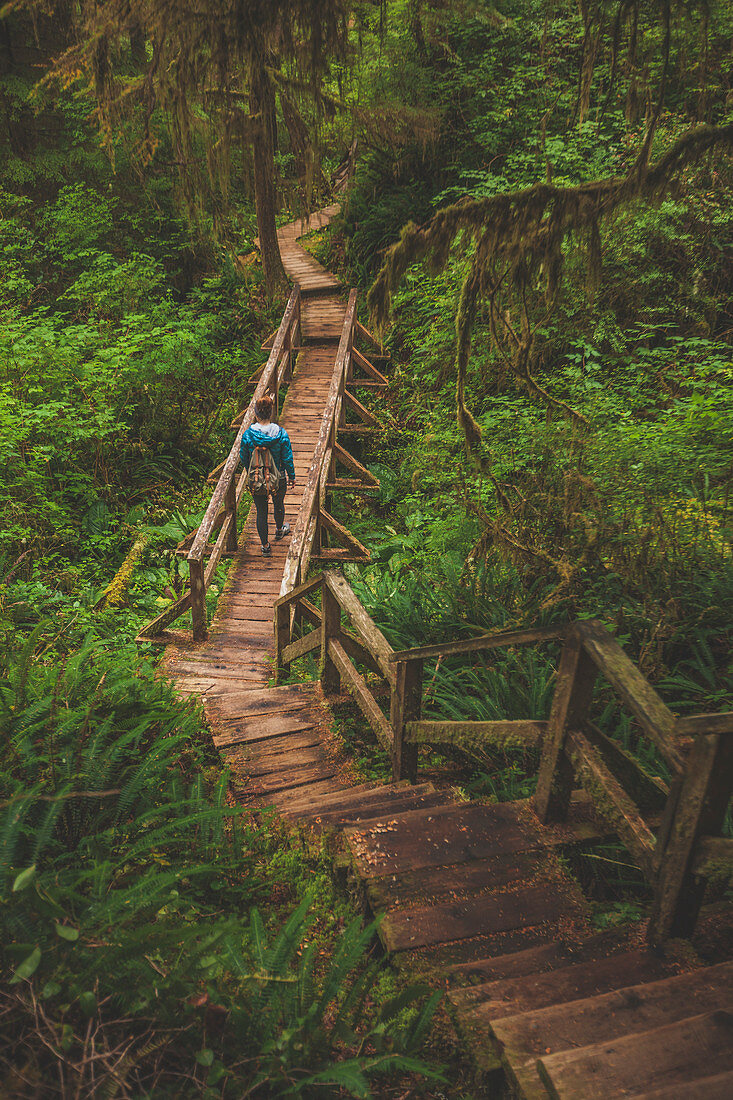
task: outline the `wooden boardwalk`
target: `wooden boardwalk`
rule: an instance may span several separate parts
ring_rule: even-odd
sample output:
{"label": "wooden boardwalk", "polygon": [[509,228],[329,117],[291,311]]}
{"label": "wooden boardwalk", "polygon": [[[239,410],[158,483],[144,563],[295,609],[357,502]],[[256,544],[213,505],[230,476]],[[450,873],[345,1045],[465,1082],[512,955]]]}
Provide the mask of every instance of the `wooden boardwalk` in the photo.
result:
{"label": "wooden boardwalk", "polygon": [[[603,829],[584,799],[576,798],[567,824],[542,826],[528,802],[488,805],[464,802],[428,783],[357,784],[332,735],[329,709],[318,682],[273,687],[273,612],[281,587],[288,540],[274,543],[271,558],[262,557],[252,511],[247,519],[206,643],[169,645],[163,662],[183,694],[200,694],[222,761],[232,770],[234,796],[254,807],[274,804],[286,818],[314,827],[341,829],[353,876],[372,912],[383,915],[380,938],[398,965],[425,970],[434,983],[447,986],[453,1019],[483,1072],[504,1074],[525,1100],[612,1100],[617,1097],[676,1100],[722,1100],[733,1094],[733,964],[704,967],[692,947],[656,955],[645,946],[639,926],[600,934],[591,928],[589,904],[558,856],[565,846],[598,836]],[[286,518],[294,526],[321,423],[346,307],[337,280],[301,248],[297,238],[310,227],[296,222],[279,230],[284,267],[302,289],[302,346],[280,420],[291,436],[297,481],[286,497]],[[313,218],[310,229],[327,224],[337,208],[332,206]]]}

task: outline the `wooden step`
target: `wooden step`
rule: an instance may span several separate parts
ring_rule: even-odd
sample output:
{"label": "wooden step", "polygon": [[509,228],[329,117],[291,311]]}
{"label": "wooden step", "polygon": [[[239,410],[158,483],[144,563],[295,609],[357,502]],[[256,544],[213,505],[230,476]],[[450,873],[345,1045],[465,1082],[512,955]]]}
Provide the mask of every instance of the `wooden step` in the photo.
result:
{"label": "wooden step", "polygon": [[552,958],[546,960],[544,970],[500,978],[453,990],[450,995],[451,1002],[459,1010],[470,1011],[475,1020],[496,1020],[504,1016],[618,989],[619,984],[632,984],[664,978],[677,973],[679,968],[675,960],[662,958],[643,945],[630,947],[627,935],[595,936],[569,951],[557,943]]}
{"label": "wooden step", "polygon": [[720,1095],[722,1085],[733,1080],[733,1012],[717,1010],[690,1016],[690,1005],[683,1005],[679,1019],[656,1028],[626,1035],[612,1042],[604,1041],[578,1049],[543,1055],[537,1066],[548,1095],[555,1100],[611,1100],[640,1095],[640,1090],[652,1090],[667,1100],[672,1094],[689,1100],[693,1085],[701,1096]]}
{"label": "wooden step", "polygon": [[500,1045],[503,1059],[526,1097],[544,1097],[544,1089],[537,1072],[537,1060],[547,1055],[599,1044],[607,1044],[624,1036],[665,1026],[695,1014],[733,1007],[733,963],[724,963],[645,984],[623,985],[625,975],[620,971],[618,988],[600,995],[578,999],[498,1019],[489,1023],[493,1041]]}

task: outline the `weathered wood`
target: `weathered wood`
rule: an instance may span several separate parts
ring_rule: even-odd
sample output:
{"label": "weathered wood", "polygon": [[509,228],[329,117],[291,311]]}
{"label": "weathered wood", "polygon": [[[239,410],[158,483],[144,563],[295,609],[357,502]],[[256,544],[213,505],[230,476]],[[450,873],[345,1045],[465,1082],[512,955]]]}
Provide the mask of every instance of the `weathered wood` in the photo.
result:
{"label": "weathered wood", "polygon": [[586,721],[583,726],[582,731],[599,751],[607,764],[627,792],[642,810],[662,811],[669,795],[669,787],[661,778],[649,775],[632,754],[606,735],[593,723]]}
{"label": "weathered wood", "polygon": [[[492,1023],[491,1030],[496,1040],[502,1044],[503,1056],[514,1076],[524,1088],[526,1080],[537,1082],[536,1059],[552,1051],[553,1058],[601,1043],[622,1043],[628,1034],[649,1032],[664,1025],[716,1008],[728,1007],[731,1002],[731,979],[733,964],[727,963],[642,984],[637,983],[594,996],[507,1016]],[[588,1092],[578,1094],[584,1097],[614,1095],[606,1082],[590,1073],[584,1084]],[[609,1093],[593,1091],[595,1081],[609,1089]],[[648,1044],[647,1057],[653,1062],[655,1057],[653,1044]],[[636,1080],[643,1087],[644,1078],[641,1074]]]}
{"label": "weathered wood", "polygon": [[321,665],[320,678],[323,689],[326,694],[338,694],[340,687],[340,676],[339,665],[333,660],[329,643],[334,640],[338,641],[341,628],[341,608],[338,601],[327,584],[325,575],[321,598],[321,627],[320,634],[321,656]]}
{"label": "weathered wood", "polygon": [[654,742],[674,772],[680,772],[684,766],[684,760],[674,744],[676,722],[673,714],[636,667],[613,636],[607,632],[602,623],[596,620],[589,620],[574,624],[587,652]]}
{"label": "weathered wood", "polygon": [[320,573],[318,576],[304,582],[280,596],[275,602],[274,606],[276,610],[290,606],[293,602],[302,600],[306,595],[320,590],[323,582],[323,577]]}
{"label": "weathered wood", "polygon": [[[378,383],[379,386],[386,387],[389,385],[388,380],[371,362],[366,356],[361,353],[358,349],[354,348],[352,354],[354,364],[364,371],[370,379]],[[357,384],[359,380],[354,379],[354,383]]]}
{"label": "weathered wood", "polygon": [[337,442],[333,445],[333,454],[336,462],[339,462],[352,472],[358,475],[359,479],[366,485],[371,485],[375,488],[379,488],[380,482],[372,473]]}
{"label": "weathered wood", "polygon": [[420,716],[422,703],[422,688],[424,661],[420,658],[399,662],[395,667],[395,679],[391,696],[390,721],[394,738],[392,752],[392,774],[394,782],[405,778],[415,784],[417,777],[417,743],[408,742],[405,735],[407,722],[417,722]]}
{"label": "weathered wood", "polygon": [[719,712],[688,717],[678,718],[676,722],[676,733],[680,736],[687,737],[714,734],[733,734],[733,712]]}
{"label": "weathered wood", "polygon": [[135,641],[144,641],[153,638],[184,613],[191,608],[191,593],[189,589],[153,620],[142,628]]}
{"label": "weathered wood", "polygon": [[434,946],[438,944],[470,939],[478,935],[491,935],[537,925],[571,913],[578,905],[577,899],[565,890],[555,892],[546,882],[536,886],[524,886],[492,896],[484,894],[462,900],[436,903],[423,907],[412,907],[387,913],[379,925],[379,933],[387,949],[396,952]]}
{"label": "weathered wood", "polygon": [[596,668],[577,635],[572,635],[566,639],[561,655],[540,766],[534,804],[540,821],[565,820],[574,778],[571,764],[564,749],[568,728],[582,728],[592,697],[596,676]]}
{"label": "weathered wood", "polygon": [[285,646],[281,655],[281,660],[286,667],[295,660],[310,652],[320,648],[322,644],[321,637],[321,631],[313,630]]}
{"label": "weathered wood", "polygon": [[450,656],[518,645],[527,645],[562,638],[567,630],[566,626],[561,627],[533,628],[501,632],[461,641],[442,643],[393,652],[392,661],[408,660],[416,657],[427,659]]}
{"label": "weathered wood", "polygon": [[541,743],[547,724],[541,721],[521,720],[475,721],[448,721],[422,720],[407,722],[405,728],[405,741],[410,744],[450,744],[460,746],[464,741],[481,742],[505,748],[515,746],[536,746]]}
{"label": "weathered wood", "polygon": [[303,575],[302,563],[305,558],[306,540],[319,504],[319,491],[322,472],[330,446],[340,398],[343,390],[343,384],[356,310],[356,291],[352,290],[350,294],[328,395],[323,414],[320,431],[302,500],[300,514],[291,538],[283,575],[283,593],[294,586],[298,577]]}
{"label": "weathered wood", "polygon": [[730,1071],[733,1036],[733,1013],[720,1010],[687,1017],[641,1033],[632,1032],[611,1041],[607,1040],[554,1054],[544,1054],[538,1062],[539,1074],[552,1100],[616,1100],[638,1094],[640,1090],[664,1090],[661,1095],[668,1097],[673,1089],[685,1089],[690,1081]]}
{"label": "weathered wood", "polygon": [[606,765],[597,749],[593,746],[584,734],[573,729],[567,735],[567,751],[579,777],[591,794],[597,812],[611,822],[629,852],[650,881],[654,878],[652,863],[655,840],[654,836],[641,818],[638,808]]}
{"label": "weathered wood", "polygon": [[345,390],[343,395],[346,407],[350,408],[354,412],[355,412],[361,421],[369,426],[376,428],[382,428],[383,426],[376,416],[369,410],[349,391]]}
{"label": "weathered wood", "polygon": [[322,507],[319,511],[319,518],[321,525],[337,537],[351,553],[361,560],[370,558],[370,553],[367,549],[349,530],[336,520]]}
{"label": "weathered wood", "polygon": [[355,325],[355,334],[365,340],[379,352],[382,352],[382,345],[358,320]]}
{"label": "weathered wood", "polygon": [[381,669],[382,674],[391,684],[395,683],[395,669],[390,662],[392,650],[387,640],[374,623],[352,589],[341,575],[332,571],[324,571],[324,583],[331,591],[349,618],[357,634]]}
{"label": "weathered wood", "polygon": [[207,633],[206,607],[205,603],[206,592],[203,563],[202,559],[193,559],[189,558],[190,594],[193,628],[193,641],[200,641],[205,640]]}
{"label": "weathered wood", "polygon": [[393,739],[393,731],[389,723],[376,702],[364,679],[349,659],[341,643],[332,637],[329,641],[329,654],[340,675],[355,698],[361,710],[377,737],[380,743],[387,751],[391,751]]}
{"label": "weathered wood", "polygon": [[360,494],[369,494],[377,491],[379,487],[369,483],[364,483],[357,479],[337,479],[339,478],[327,482],[325,487],[328,492],[339,491],[345,491]]}
{"label": "weathered wood", "polygon": [[698,838],[704,835],[718,835],[721,831],[733,784],[733,739],[724,735],[700,736],[696,738],[687,761],[666,846],[658,862],[659,870],[648,934],[652,943],[659,942],[670,935],[687,936],[693,932],[704,893],[705,880],[693,874],[693,861]]}

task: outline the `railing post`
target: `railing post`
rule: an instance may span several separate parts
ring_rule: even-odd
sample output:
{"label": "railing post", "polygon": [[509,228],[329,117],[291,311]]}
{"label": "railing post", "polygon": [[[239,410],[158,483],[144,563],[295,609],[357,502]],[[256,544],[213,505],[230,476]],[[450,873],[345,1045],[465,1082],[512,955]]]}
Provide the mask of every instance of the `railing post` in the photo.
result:
{"label": "railing post", "polygon": [[574,769],[566,751],[566,737],[568,729],[581,728],[591,702],[597,671],[596,667],[584,649],[581,638],[576,634],[571,634],[563,645],[557,676],[557,680],[541,758],[534,804],[538,816],[542,822],[566,820],[574,778]]}
{"label": "railing post", "polygon": [[193,641],[203,641],[207,639],[206,595],[203,560],[189,559],[189,567],[191,598],[191,605],[193,628]]}
{"label": "railing post", "polygon": [[673,783],[669,798],[676,797],[665,847],[658,861],[659,868],[647,937],[655,945],[670,937],[688,937],[693,933],[707,881],[692,872],[697,841],[701,835],[718,835],[721,831],[731,793],[733,778],[733,738],[729,735],[703,734],[696,737],[683,773],[678,796]]}
{"label": "railing post", "polygon": [[227,513],[231,515],[232,519],[228,534],[225,548],[227,552],[236,553],[238,546],[237,519],[237,509],[236,492],[237,484],[236,469],[232,473],[231,479],[226,491],[225,504],[225,509]]}
{"label": "railing post", "polygon": [[331,638],[340,638],[341,608],[336,598],[329,587],[326,574],[324,576],[321,600],[322,629],[321,640],[321,668],[320,679],[325,694],[338,694],[340,690],[340,674],[329,655],[328,643]]}
{"label": "railing post", "polygon": [[395,666],[396,682],[392,690],[390,713],[390,723],[393,731],[392,772],[394,781],[406,779],[415,784],[417,776],[417,744],[405,744],[405,727],[407,722],[419,720],[421,712],[423,672],[423,661],[420,657],[396,662]]}
{"label": "railing post", "polygon": [[289,673],[290,664],[282,661],[282,653],[291,640],[290,621],[290,604],[276,606],[274,623],[275,639],[275,683],[280,683],[283,677]]}

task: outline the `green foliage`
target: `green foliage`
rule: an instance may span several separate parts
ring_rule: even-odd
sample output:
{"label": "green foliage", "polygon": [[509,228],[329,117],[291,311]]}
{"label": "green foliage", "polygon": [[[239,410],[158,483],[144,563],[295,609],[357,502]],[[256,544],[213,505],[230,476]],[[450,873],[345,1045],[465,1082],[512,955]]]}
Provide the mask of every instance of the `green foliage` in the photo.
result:
{"label": "green foliage", "polygon": [[[306,869],[280,841],[276,830],[226,806],[227,775],[210,766],[199,716],[193,704],[180,702],[147,662],[123,660],[96,638],[63,652],[53,649],[56,624],[45,622],[8,658],[0,686],[0,889],[2,930],[0,960],[8,980],[5,1008],[13,1013],[1,1056],[6,1071],[13,1073],[19,1049],[24,1048],[25,1081],[62,1096],[69,1072],[90,1088],[119,1082],[140,1095],[166,1095],[174,1080],[187,1096],[217,1086],[227,1096],[266,1086],[269,1095],[309,1096],[314,1090],[340,1086],[354,1096],[370,1096],[367,1080],[376,1073],[435,1073],[415,1057],[440,999],[424,987],[409,988],[398,1003],[371,1007],[381,966],[367,959],[375,930],[352,918],[341,932],[342,909],[331,895],[327,869]],[[259,907],[279,881],[280,891],[289,880],[302,901],[280,928],[267,932]],[[104,1039],[93,1076],[85,1054],[89,1020]],[[130,1057],[121,1071],[113,1053],[118,1042],[129,1043]]]}

